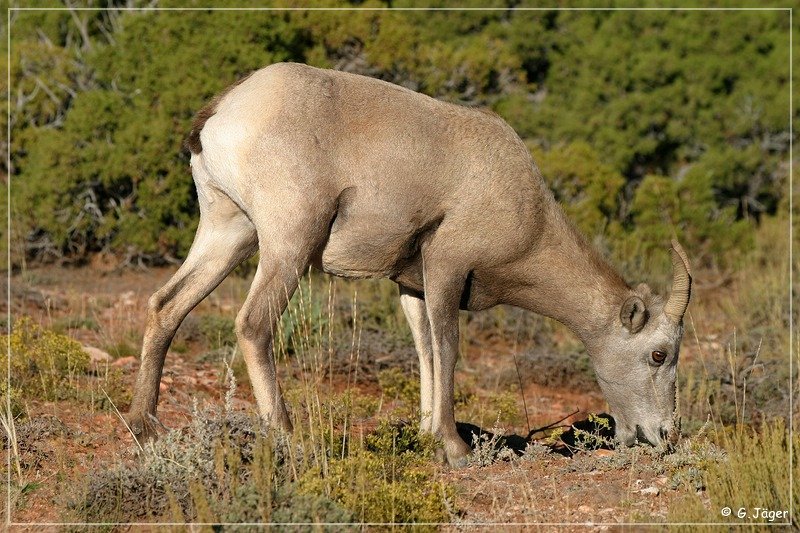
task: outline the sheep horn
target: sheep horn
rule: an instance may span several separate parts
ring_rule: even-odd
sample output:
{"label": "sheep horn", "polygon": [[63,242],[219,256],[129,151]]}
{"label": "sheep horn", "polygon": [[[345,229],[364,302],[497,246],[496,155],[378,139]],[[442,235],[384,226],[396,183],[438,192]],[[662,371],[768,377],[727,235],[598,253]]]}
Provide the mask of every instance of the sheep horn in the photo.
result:
{"label": "sheep horn", "polygon": [[664,313],[674,322],[679,323],[682,319],[688,305],[690,297],[692,280],[689,267],[689,263],[685,252],[677,240],[673,239],[671,252],[672,256],[673,272],[673,284],[671,292],[667,302],[664,308]]}

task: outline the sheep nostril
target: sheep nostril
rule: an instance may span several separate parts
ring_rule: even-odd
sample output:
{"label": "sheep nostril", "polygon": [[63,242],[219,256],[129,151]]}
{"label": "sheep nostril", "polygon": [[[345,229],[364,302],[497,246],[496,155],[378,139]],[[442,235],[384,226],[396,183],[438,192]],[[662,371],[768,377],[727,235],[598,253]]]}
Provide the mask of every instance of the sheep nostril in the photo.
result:
{"label": "sheep nostril", "polygon": [[669,431],[665,428],[661,427],[663,428],[660,428],[659,432],[661,439],[666,440],[667,440],[669,433]]}

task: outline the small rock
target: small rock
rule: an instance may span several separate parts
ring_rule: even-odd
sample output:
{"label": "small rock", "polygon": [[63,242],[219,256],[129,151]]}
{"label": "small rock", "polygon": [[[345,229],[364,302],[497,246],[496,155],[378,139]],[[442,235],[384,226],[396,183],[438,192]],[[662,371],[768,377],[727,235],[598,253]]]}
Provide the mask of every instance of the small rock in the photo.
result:
{"label": "small rock", "polygon": [[173,378],[169,376],[163,376],[162,378],[162,382],[168,385],[171,385],[173,382]]}
{"label": "small rock", "polygon": [[159,389],[161,393],[164,393],[168,391],[170,386],[162,381],[159,386]]}
{"label": "small rock", "polygon": [[582,505],[578,507],[578,511],[582,512],[583,513],[593,513],[594,509],[591,507],[586,505]]}
{"label": "small rock", "polygon": [[594,451],[594,455],[600,457],[609,457],[614,456],[616,452],[612,450],[606,449],[602,449],[602,448]]}
{"label": "small rock", "polygon": [[640,491],[641,494],[646,494],[655,496],[659,495],[660,492],[658,488],[654,486],[650,486]]}
{"label": "small rock", "polygon": [[104,363],[110,361],[111,357],[108,353],[98,348],[92,346],[84,345],[83,350],[89,355],[91,364]]}
{"label": "small rock", "polygon": [[132,366],[137,363],[137,358],[132,356],[125,356],[127,357],[122,357],[116,360],[112,364],[113,366],[118,367],[127,368]]}

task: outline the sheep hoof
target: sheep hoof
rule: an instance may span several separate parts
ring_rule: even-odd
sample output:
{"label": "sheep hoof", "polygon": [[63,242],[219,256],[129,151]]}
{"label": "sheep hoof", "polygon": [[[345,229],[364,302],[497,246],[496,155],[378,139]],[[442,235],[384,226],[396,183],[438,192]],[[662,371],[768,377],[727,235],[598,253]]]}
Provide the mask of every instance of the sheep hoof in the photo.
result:
{"label": "sheep hoof", "polygon": [[156,417],[154,414],[146,413],[130,413],[126,418],[126,422],[129,429],[137,444],[142,447],[149,442],[153,442],[158,439],[158,431],[166,429]]}
{"label": "sheep hoof", "polygon": [[448,442],[445,442],[443,446],[439,447],[436,451],[435,458],[440,462],[449,466],[450,468],[457,469],[463,468],[467,466],[472,449],[459,437]]}

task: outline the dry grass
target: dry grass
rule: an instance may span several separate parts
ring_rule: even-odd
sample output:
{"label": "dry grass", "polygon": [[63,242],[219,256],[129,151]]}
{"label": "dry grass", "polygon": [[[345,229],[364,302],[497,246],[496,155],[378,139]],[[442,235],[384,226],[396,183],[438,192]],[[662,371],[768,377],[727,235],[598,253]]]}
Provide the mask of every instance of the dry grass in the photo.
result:
{"label": "dry grass", "polygon": [[[764,425],[758,433],[744,426],[724,434],[722,448],[725,452],[724,459],[708,464],[702,474],[703,490],[701,494],[688,496],[669,515],[670,521],[703,523],[710,522],[723,522],[742,527],[748,530],[761,530],[764,523],[800,523],[800,496],[797,491],[790,493],[790,475],[796,479],[800,473],[800,437],[790,435],[785,425],[780,421]],[[791,462],[789,442],[793,440],[793,458]],[[733,511],[728,517],[722,511],[726,507]],[[790,509],[794,510],[794,516],[790,515]]]}
{"label": "dry grass", "polygon": [[[70,503],[60,500],[62,518],[228,521],[419,520],[470,522],[483,520],[560,521],[706,521],[719,519],[720,504],[787,508],[787,440],[776,419],[787,419],[788,348],[785,243],[779,223],[763,224],[754,251],[740,258],[736,273],[697,272],[680,367],[680,400],[685,438],[675,453],[664,456],[643,448],[616,450],[609,456],[597,453],[590,433],[568,459],[539,444],[529,446],[521,456],[509,452],[508,437],[560,417],[549,413],[547,419],[526,415],[520,389],[529,391],[531,384],[582,394],[594,387],[589,360],[571,335],[555,322],[505,307],[462,318],[463,358],[457,396],[458,417],[494,431],[477,439],[474,464],[463,472],[446,472],[428,458],[429,443],[413,443],[414,429],[406,423],[418,416],[416,356],[391,282],[352,283],[305,275],[275,338],[284,387],[296,430],[289,440],[266,433],[241,400],[212,398],[223,409],[197,408],[193,423],[163,438],[145,459],[134,460],[118,452],[104,463],[108,475],[83,478],[88,497]],[[34,290],[35,327],[107,349],[114,359],[137,353],[143,324],[143,304],[150,288],[87,296],[86,289],[61,290],[60,280],[32,270],[17,281]],[[228,280],[191,315],[176,337],[168,364],[179,355],[194,364],[205,362],[219,372],[215,387],[226,388],[226,364],[238,382],[246,383],[246,372],[232,336],[232,321],[250,283],[235,277]],[[46,441],[53,435],[36,431],[47,397],[32,395],[28,401],[15,397],[16,418],[4,412],[5,445],[12,449],[13,503],[21,510],[34,504],[38,490],[56,481],[36,469],[48,456],[39,449],[36,462],[18,436]],[[99,373],[70,365],[67,372],[48,372],[53,379],[64,380],[66,391],[46,407],[52,412],[66,405],[86,405],[92,413],[111,410],[99,389],[114,390],[113,370],[107,364]],[[132,373],[128,371],[112,399],[124,410]],[[69,476],[71,457],[64,451],[58,456],[59,476]],[[490,367],[473,354],[497,360]],[[535,411],[535,398],[527,397],[529,411]]]}

